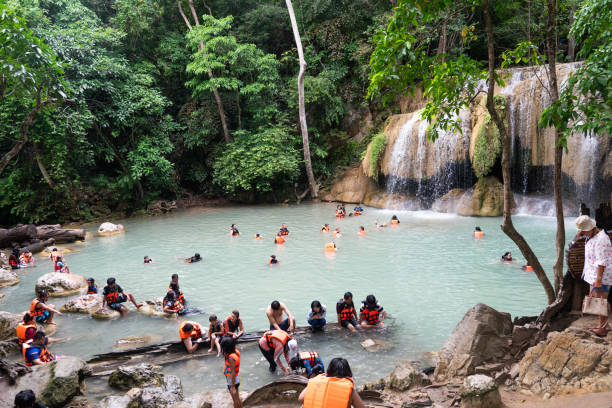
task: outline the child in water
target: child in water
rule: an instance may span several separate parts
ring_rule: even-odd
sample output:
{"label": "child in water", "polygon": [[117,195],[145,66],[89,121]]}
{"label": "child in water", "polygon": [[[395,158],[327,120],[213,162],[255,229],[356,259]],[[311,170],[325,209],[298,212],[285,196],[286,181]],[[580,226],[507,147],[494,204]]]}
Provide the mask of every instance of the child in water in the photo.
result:
{"label": "child in water", "polygon": [[87,294],[97,294],[98,292],[97,286],[94,279],[94,278],[88,278],[87,280],[88,286],[87,290]]}
{"label": "child in water", "polygon": [[258,240],[263,240],[264,238],[259,234],[255,234],[255,239]]}
{"label": "child in water", "polygon": [[148,256],[144,256],[144,264],[148,264],[153,262],[151,258]]}
{"label": "child in water", "polygon": [[279,263],[279,262],[276,257],[276,255],[271,255],[269,259],[269,262],[267,262],[271,265],[275,265]]}
{"label": "child in water", "polygon": [[237,228],[236,224],[232,224],[229,231],[230,236],[239,236],[239,232]]}

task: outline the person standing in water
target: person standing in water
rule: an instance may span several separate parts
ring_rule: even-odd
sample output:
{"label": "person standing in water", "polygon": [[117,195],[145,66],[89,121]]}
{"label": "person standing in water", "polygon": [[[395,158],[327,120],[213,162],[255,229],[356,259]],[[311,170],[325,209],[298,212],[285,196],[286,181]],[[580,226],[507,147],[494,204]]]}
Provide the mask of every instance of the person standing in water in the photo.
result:
{"label": "person standing in water", "polygon": [[[270,325],[270,330],[282,330],[291,333],[295,330],[295,318],[291,314],[289,310],[284,303],[274,300],[271,304],[266,310],[266,315],[268,318]],[[283,321],[283,311],[287,316]]]}
{"label": "person standing in water", "polygon": [[240,370],[240,352],[236,347],[236,339],[229,337],[224,337],[221,342],[221,346],[225,359],[225,363],[224,374],[226,378],[227,387],[232,398],[234,408],[241,408],[242,405],[239,394],[240,378],[239,374]]}
{"label": "person standing in water", "polygon": [[283,223],[280,228],[279,231],[279,233],[283,236],[287,236],[289,235],[289,231],[286,225],[286,224]]}
{"label": "person standing in water", "polygon": [[229,231],[230,236],[239,236],[239,230],[237,228],[236,224],[232,224]]}

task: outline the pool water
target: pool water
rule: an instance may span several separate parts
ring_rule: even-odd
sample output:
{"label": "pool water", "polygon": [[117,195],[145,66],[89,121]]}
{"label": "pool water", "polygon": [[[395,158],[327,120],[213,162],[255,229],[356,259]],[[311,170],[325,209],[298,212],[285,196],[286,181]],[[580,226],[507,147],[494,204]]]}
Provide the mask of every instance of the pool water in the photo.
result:
{"label": "pool water", "polygon": [[[205,313],[187,317],[207,327],[210,312],[223,319],[234,309],[238,309],[247,331],[263,330],[268,326],[265,309],[273,299],[284,302],[296,318],[298,325],[304,325],[311,301],[317,299],[328,307],[328,321],[336,321],[335,304],[347,290],[354,294],[356,307],[368,294],[374,294],[388,313],[387,331],[355,334],[331,332],[300,341],[300,350],[317,350],[327,364],[333,357],[342,356],[349,360],[357,382],[361,384],[386,376],[399,359],[423,360],[424,353],[438,349],[468,309],[479,301],[516,316],[538,314],[546,304],[545,294],[535,275],[521,270],[522,258],[509,265],[499,262],[501,255],[508,250],[520,259],[520,252],[499,228],[501,218],[474,218],[431,212],[404,212],[367,208],[362,216],[336,219],[334,204],[303,204],[290,206],[245,206],[191,209],[164,216],[119,220],[126,228],[127,234],[109,237],[93,237],[81,244],[71,244],[78,250],[65,256],[72,273],[96,278],[100,291],[109,275],[116,277],[117,283],[139,301],[164,296],[172,273],[179,273],[180,286],[190,306],[202,309]],[[76,355],[86,359],[97,353],[109,352],[117,339],[132,335],[153,334],[161,341],[178,340],[178,320],[135,313],[133,308],[126,318],[99,322],[83,315],[65,314],[57,319],[59,327],[56,337],[70,337],[69,341],[52,344],[49,349],[56,354]],[[187,394],[225,387],[222,359],[208,357],[166,367],[165,372],[180,375]],[[515,225],[532,246],[551,276],[554,260],[555,219],[550,217],[515,216]],[[36,278],[52,270],[51,262],[37,256],[38,267],[19,272],[21,282],[13,287],[1,289],[6,296],[0,302],[0,309],[16,313],[26,311],[33,297]],[[252,390],[280,376],[280,372],[271,375],[256,345],[243,347],[241,366],[242,389]],[[361,347],[360,342],[369,337],[388,342],[389,349],[372,353]],[[281,223],[286,223],[291,233],[284,245],[274,245],[273,238]],[[402,223],[396,228],[374,229],[374,221],[387,222],[396,213]],[[343,235],[335,239],[320,230],[324,222],[341,229]],[[177,259],[191,256],[198,251],[205,260],[194,264],[186,264]],[[331,255],[324,251],[325,242],[336,241],[338,251]],[[472,239],[472,231],[477,224],[486,235],[482,240]],[[230,238],[228,231],[231,223],[236,223],[242,235]],[[278,257],[280,264],[272,267],[266,263],[272,253]],[[60,307],[67,298],[51,298],[50,302]],[[573,225],[567,219],[568,238],[573,236]],[[154,264],[143,265],[145,254],[153,258]],[[365,226],[367,236],[357,235],[359,225]],[[92,383],[94,389],[104,389],[100,379]],[[255,233],[263,234],[265,240],[254,240]]]}

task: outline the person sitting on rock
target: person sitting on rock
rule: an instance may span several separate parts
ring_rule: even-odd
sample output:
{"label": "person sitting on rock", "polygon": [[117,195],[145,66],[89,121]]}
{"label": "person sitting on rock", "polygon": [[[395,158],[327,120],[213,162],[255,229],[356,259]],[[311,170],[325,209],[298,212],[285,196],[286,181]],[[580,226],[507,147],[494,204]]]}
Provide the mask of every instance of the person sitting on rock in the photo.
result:
{"label": "person sitting on rock", "polygon": [[217,348],[217,357],[219,357],[221,353],[220,343],[219,339],[223,337],[224,331],[215,314],[211,314],[209,318],[208,340],[210,343],[210,347],[208,351],[210,354],[213,350],[213,346]]}
{"label": "person sitting on rock", "polygon": [[47,408],[46,405],[36,401],[36,397],[34,392],[30,389],[25,389],[27,390],[23,390],[16,394],[14,401],[14,408]]}
{"label": "person sitting on rock", "polygon": [[357,313],[354,306],[353,300],[353,296],[351,292],[346,292],[343,297],[337,302],[336,307],[337,315],[340,326],[344,328],[348,328],[351,332],[355,332],[358,325],[357,319],[358,319]]}
{"label": "person sitting on rock", "polygon": [[365,405],[354,387],[351,368],[347,360],[343,358],[334,358],[330,363],[328,369],[327,374],[323,374],[310,379],[306,387],[298,397],[298,401],[303,403],[303,408],[342,407],[365,408]]}
{"label": "person sitting on rock", "polygon": [[112,309],[120,312],[122,317],[127,313],[127,309],[121,304],[129,300],[132,302],[136,308],[142,307],[142,303],[138,304],[132,294],[130,293],[125,294],[120,286],[116,284],[116,279],[112,277],[107,279],[107,284],[103,290],[103,301],[99,311],[103,310],[105,305],[107,305]]}
{"label": "person sitting on rock", "polygon": [[62,257],[58,256],[55,261],[54,264],[54,270],[55,272],[66,273],[70,273],[69,267],[64,262]]}
{"label": "person sitting on rock", "polygon": [[34,336],[32,340],[29,340],[24,343],[22,352],[25,363],[27,366],[38,365],[43,365],[56,359],[56,357],[47,350],[46,345],[48,341],[44,332],[38,331]]}
{"label": "person sitting on rock", "polygon": [[230,335],[235,338],[239,338],[244,334],[244,330],[243,323],[239,316],[240,315],[238,310],[233,310],[230,316],[226,318],[223,325],[224,335]]}
{"label": "person sitting on rock", "polygon": [[37,296],[31,303],[29,312],[35,319],[37,323],[44,324],[50,324],[54,325],[56,324],[53,320],[54,315],[56,314],[61,316],[63,314],[56,310],[54,305],[48,305],[44,302],[48,301],[49,297],[47,290],[43,289],[38,291]]}
{"label": "person sitting on rock", "polygon": [[361,321],[360,325],[362,328],[383,327],[384,321],[386,314],[383,308],[377,300],[374,295],[368,295],[364,301],[362,301],[362,305],[360,309]]}
{"label": "person sitting on rock", "polygon": [[236,224],[232,224],[229,231],[230,236],[239,236],[239,230],[237,228]]}
{"label": "person sitting on rock", "polygon": [[202,260],[202,258],[199,253],[195,253],[194,256],[185,259],[186,264],[187,263],[193,263],[198,262]]}
{"label": "person sitting on rock", "polygon": [[184,308],[183,304],[177,299],[174,291],[169,289],[166,295],[163,300],[163,311],[166,313],[171,314],[175,313],[180,314],[183,312]]}
{"label": "person sitting on rock", "polygon": [[144,256],[144,264],[148,264],[153,263],[153,260],[148,256]]}
{"label": "person sitting on rock", "polygon": [[307,322],[311,327],[313,331],[322,331],[326,323],[326,306],[322,304],[317,300],[311,301],[311,309],[307,316]]}
{"label": "person sitting on rock", "polygon": [[190,321],[184,321],[179,328],[179,334],[180,338],[185,346],[187,353],[192,354],[198,348],[199,344],[204,342],[202,335],[202,331],[201,327],[198,323]]}
{"label": "person sitting on rock", "polygon": [[291,369],[300,373],[303,371],[303,374],[308,378],[321,374],[325,372],[324,364],[317,352],[311,351],[306,351],[304,352],[298,352],[297,356],[291,357],[290,363]]}
{"label": "person sitting on rock", "polygon": [[[275,300],[266,308],[266,315],[269,321],[270,325],[270,330],[282,330],[291,333],[295,330],[296,323],[295,319],[285,304]],[[287,317],[283,320],[283,313],[285,313]]]}
{"label": "person sitting on rock", "polygon": [[34,266],[34,258],[28,248],[25,248],[19,259],[20,261],[20,265],[23,267],[30,267]]}
{"label": "person sitting on rock", "polygon": [[30,313],[26,312],[21,322],[17,325],[16,332],[16,337],[17,335],[19,345],[21,346],[27,341],[32,340],[38,329],[33,317]]}
{"label": "person sitting on rock", "polygon": [[87,279],[88,286],[87,290],[87,294],[89,295],[98,293],[98,289],[96,284],[94,278],[91,277]]}

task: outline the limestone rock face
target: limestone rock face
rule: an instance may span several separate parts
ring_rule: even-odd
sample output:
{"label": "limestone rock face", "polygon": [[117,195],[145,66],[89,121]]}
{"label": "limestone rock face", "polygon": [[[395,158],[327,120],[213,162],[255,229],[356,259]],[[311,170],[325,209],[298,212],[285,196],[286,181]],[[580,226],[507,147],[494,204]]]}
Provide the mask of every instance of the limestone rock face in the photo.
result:
{"label": "limestone rock face", "polygon": [[503,213],[503,186],[501,182],[494,177],[487,177],[478,181],[473,188],[467,191],[460,200],[457,210],[458,214],[464,216],[501,216]]}
{"label": "limestone rock face", "polygon": [[16,285],[19,281],[19,280],[16,274],[11,270],[7,268],[0,268],[0,287]]}
{"label": "limestone rock face", "polygon": [[84,389],[84,378],[92,373],[89,367],[82,359],[66,356],[59,360],[40,366],[36,366],[32,368],[32,372],[18,378],[15,386],[11,387],[0,393],[0,406],[12,406],[15,396],[21,390],[31,388],[35,393],[39,401],[51,408],[58,408],[66,406],[75,396],[81,395]]}
{"label": "limestone rock face", "polygon": [[473,375],[466,378],[460,390],[462,408],[501,408],[502,406],[501,397],[497,386],[493,378],[483,375],[477,374],[479,375]]}
{"label": "limestone rock face", "polygon": [[97,235],[100,236],[107,236],[125,233],[125,229],[122,224],[115,224],[108,222],[103,222],[99,227],[97,231]]}
{"label": "limestone rock face", "polygon": [[142,389],[138,388],[134,388],[130,390],[123,396],[108,396],[101,400],[99,404],[100,408],[138,408],[139,406],[140,399],[142,395]]}
{"label": "limestone rock face", "polygon": [[346,170],[339,178],[329,191],[322,194],[321,196],[322,200],[329,201],[337,201],[351,203],[363,203],[366,193],[376,189],[376,183],[363,172],[363,165],[359,166],[359,167]]}
{"label": "limestone rock face", "polygon": [[60,312],[80,313],[91,314],[101,307],[103,299],[102,294],[91,294],[87,295],[84,295],[70,300],[62,306],[61,305]]}
{"label": "limestone rock face", "polygon": [[3,311],[0,311],[0,340],[6,340],[11,339],[16,337],[16,333],[15,331],[17,326],[22,319],[22,316]]}
{"label": "limestone rock face", "polygon": [[432,205],[432,210],[439,212],[446,213],[453,213],[457,212],[458,207],[466,191],[462,189],[452,189],[447,193],[443,196],[434,201]]}
{"label": "limestone rock face", "polygon": [[151,387],[143,388],[139,408],[160,408],[169,407],[184,399],[182,385],[180,380],[178,377],[171,375],[164,376],[163,385],[156,387]]}
{"label": "limestone rock face", "polygon": [[162,385],[165,377],[160,372],[163,367],[144,363],[137,366],[122,366],[116,369],[109,377],[108,383],[111,387],[124,390],[128,390],[135,387],[148,387],[153,386],[157,387]]}
{"label": "limestone rock face", "polygon": [[448,381],[455,377],[463,377],[473,374],[476,367],[488,362],[497,362],[504,357],[508,349],[508,341],[512,333],[513,327],[510,314],[499,312],[483,303],[478,303],[468,311],[461,321],[455,328],[440,350],[439,355],[440,360],[434,374],[437,381]]}
{"label": "limestone rock face", "polygon": [[424,374],[420,373],[418,369],[409,361],[403,361],[398,363],[390,375],[385,381],[386,384],[389,389],[402,392],[418,387],[429,384],[430,382]]}
{"label": "limestone rock face", "polygon": [[46,289],[51,297],[56,297],[72,295],[80,292],[87,287],[86,277],[70,273],[65,273],[53,272],[41,276],[37,281],[35,288],[37,292],[42,289]]}
{"label": "limestone rock face", "polygon": [[371,207],[380,208],[408,211],[415,211],[423,209],[423,206],[419,199],[413,196],[409,196],[401,194],[393,194],[380,190],[375,190],[367,193],[363,201],[364,204]]}
{"label": "limestone rock face", "polygon": [[553,332],[549,334],[546,340],[529,349],[519,364],[519,375],[517,380],[519,384],[537,394],[545,393],[560,394],[579,392],[600,392],[612,390],[612,340],[609,335],[606,339],[596,338],[584,330],[569,328],[562,332]]}

